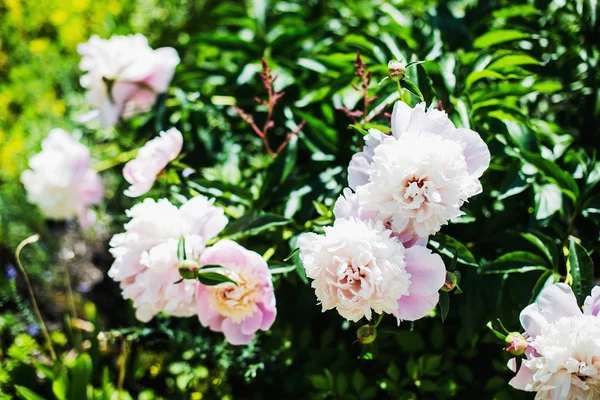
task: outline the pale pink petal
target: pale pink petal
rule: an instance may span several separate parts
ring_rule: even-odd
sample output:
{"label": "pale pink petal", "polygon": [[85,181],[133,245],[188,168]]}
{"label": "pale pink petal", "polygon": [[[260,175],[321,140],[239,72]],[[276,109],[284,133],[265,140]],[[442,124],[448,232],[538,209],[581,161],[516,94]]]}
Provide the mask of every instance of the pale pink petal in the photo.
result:
{"label": "pale pink petal", "polygon": [[544,289],[540,294],[536,302],[539,308],[540,313],[542,314],[548,323],[552,323],[563,317],[581,315],[582,313],[577,303],[577,301],[571,287],[563,283],[557,283]]}
{"label": "pale pink petal", "polygon": [[406,130],[410,122],[411,116],[413,109],[407,104],[402,101],[397,101],[394,103],[393,110],[391,120],[391,127],[392,135],[397,138],[402,136]]}
{"label": "pale pink petal", "polygon": [[246,345],[251,341],[255,334],[245,334],[241,332],[241,323],[234,323],[230,318],[226,318],[223,322],[222,326],[223,332],[228,342],[233,345]]}
{"label": "pale pink petal", "polygon": [[200,266],[209,265],[218,265],[222,266],[235,265],[245,265],[246,261],[245,248],[230,240],[224,239],[219,241],[214,245],[208,248],[202,255],[200,259]]}
{"label": "pale pink petal", "polygon": [[224,318],[216,311],[211,307],[208,298],[208,291],[203,290],[203,286],[199,285],[196,294],[196,300],[197,304],[198,316],[200,323],[204,326],[208,326],[211,330],[216,331],[221,331],[221,324]]}
{"label": "pale pink petal", "polygon": [[533,381],[533,374],[531,370],[522,364],[516,376],[509,381],[509,385],[517,389],[525,391],[533,391],[532,383]]}
{"label": "pale pink petal", "polygon": [[591,290],[591,295],[586,297],[584,305],[584,314],[588,315],[597,316],[600,314],[600,286],[596,286]]}
{"label": "pale pink petal", "polygon": [[411,275],[410,279],[411,283],[409,290],[411,294],[415,294],[425,296],[435,293],[445,284],[446,269],[442,259],[438,254],[434,254],[430,249],[420,246],[414,246],[407,249],[405,253],[406,270]]}
{"label": "pale pink petal", "polygon": [[240,329],[242,334],[247,335],[253,335],[256,331],[260,329],[263,317],[262,310],[259,308],[250,316],[245,319],[241,322],[241,327]]}
{"label": "pale pink petal", "polygon": [[490,162],[490,152],[487,145],[480,136],[479,134],[469,129],[463,128],[459,128],[457,129],[451,129],[446,131],[441,134],[442,137],[461,143],[464,147],[464,154],[467,165],[467,170],[469,174],[478,179],[489,166]]}
{"label": "pale pink petal", "polygon": [[533,303],[528,306],[521,311],[520,316],[520,322],[522,326],[528,335],[533,338],[541,334],[542,330],[548,323],[544,317],[540,312],[537,304]]}
{"label": "pale pink petal", "polygon": [[179,64],[180,60],[177,51],[170,47],[165,48],[160,48],[155,50],[154,53],[157,58],[161,61],[154,66],[154,71],[149,75],[142,81],[154,89],[156,93],[166,92],[173,77],[176,66]]}
{"label": "pale pink petal", "polygon": [[423,296],[415,294],[411,294],[407,296],[402,296],[398,301],[398,310],[393,314],[400,320],[414,321],[422,318],[430,312],[437,304],[439,300],[439,293],[436,292],[429,295]]}
{"label": "pale pink petal", "polygon": [[277,311],[274,304],[275,300],[274,295],[273,297],[272,304],[266,305],[260,302],[259,307],[262,311],[263,317],[260,329],[264,331],[270,329],[276,318]]}

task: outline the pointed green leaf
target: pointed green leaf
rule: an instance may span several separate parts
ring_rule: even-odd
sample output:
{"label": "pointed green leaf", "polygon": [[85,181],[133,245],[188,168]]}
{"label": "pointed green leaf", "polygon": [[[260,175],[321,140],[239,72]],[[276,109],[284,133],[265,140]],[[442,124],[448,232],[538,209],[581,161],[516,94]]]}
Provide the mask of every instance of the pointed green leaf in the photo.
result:
{"label": "pointed green leaf", "polygon": [[419,89],[416,84],[415,84],[411,81],[405,78],[399,82],[402,87],[412,93],[418,97],[423,101],[425,101],[423,95]]}
{"label": "pointed green leaf", "polygon": [[584,247],[577,242],[575,238],[571,236],[569,239],[569,254],[567,262],[567,269],[573,280],[572,287],[579,304],[581,305],[590,292],[594,284],[594,266],[592,260]]}
{"label": "pointed green leaf", "polygon": [[216,272],[209,271],[203,272],[200,270],[197,276],[198,280],[203,284],[207,286],[213,286],[218,285],[224,283],[232,283],[237,286],[236,282],[227,276]]}
{"label": "pointed green leaf", "polygon": [[179,261],[182,262],[186,260],[185,243],[185,239],[183,235],[182,234],[178,242],[177,251],[177,256]]}
{"label": "pointed green leaf", "polygon": [[449,310],[449,294],[446,292],[440,292],[439,302],[440,314],[442,322],[444,322],[448,314]]}

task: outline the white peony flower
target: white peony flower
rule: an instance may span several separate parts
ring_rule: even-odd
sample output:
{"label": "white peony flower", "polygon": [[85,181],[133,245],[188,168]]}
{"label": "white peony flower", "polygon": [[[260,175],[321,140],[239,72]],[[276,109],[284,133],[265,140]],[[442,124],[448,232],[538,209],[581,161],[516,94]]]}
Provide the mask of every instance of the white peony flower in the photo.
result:
{"label": "white peony flower", "polygon": [[392,135],[388,136],[379,131],[371,129],[365,139],[364,150],[354,155],[348,169],[350,187],[356,191],[360,205],[367,210],[378,212],[381,220],[391,223],[391,227],[404,243],[412,242],[417,237],[425,237],[436,232],[452,218],[461,215],[460,207],[468,198],[481,192],[481,185],[478,179],[489,165],[490,155],[486,145],[476,132],[466,129],[456,129],[444,112],[430,107],[426,112],[424,102],[412,109],[403,102],[396,102],[392,116]]}
{"label": "white peony flower", "polygon": [[112,36],[109,40],[104,40],[95,35],[91,37],[87,43],[83,43],[78,46],[78,51],[82,58],[80,65],[81,70],[88,72],[81,79],[81,84],[87,91],[87,100],[89,104],[99,110],[101,124],[105,126],[111,126],[117,123],[120,116],[127,118],[150,109],[156,101],[158,94],[166,91],[180,60],[175,49],[168,47],[153,50],[148,44],[147,38],[140,34],[125,36]]}
{"label": "white peony flower", "polygon": [[[509,383],[517,389],[537,392],[536,399],[600,399],[600,318],[594,315],[588,304],[584,307],[585,316],[582,312],[569,285],[558,283],[543,290],[537,301],[524,309],[520,315],[521,323],[526,331],[529,346],[525,353],[527,358],[523,360],[517,375]],[[509,363],[510,368],[516,371],[516,363],[513,358]]]}
{"label": "white peony flower", "polygon": [[332,227],[324,227],[325,235],[307,233],[300,236],[297,243],[307,276],[313,280],[312,285],[324,311],[335,308],[343,318],[353,321],[359,321],[363,316],[370,320],[372,316],[372,310],[378,313],[391,313],[402,319],[413,320],[421,318],[437,304],[439,288],[443,285],[445,277],[445,269],[440,257],[421,247],[405,248],[384,226],[380,221],[352,219],[337,219]]}
{"label": "white peony flower", "polygon": [[95,215],[89,206],[101,203],[104,195],[104,188],[99,176],[91,167],[90,153],[87,147],[80,143],[62,129],[53,129],[48,136],[42,143],[42,151],[31,158],[29,164],[31,169],[23,172],[21,179],[27,191],[29,201],[38,205],[46,217],[52,219],[69,219],[77,217],[82,227],[87,227],[95,221]]}
{"label": "white peony flower", "polygon": [[185,239],[187,257],[195,260],[199,259],[205,248],[206,243],[220,232],[226,225],[228,221],[222,209],[214,206],[214,199],[210,200],[203,196],[195,196],[178,209],[166,199],[162,199],[157,202],[152,199],[147,199],[128,210],[127,215],[132,218],[125,226],[125,232],[112,236],[110,253],[116,258],[108,274],[111,278],[120,283],[124,298],[132,300],[139,320],[147,322],[160,312],[175,316],[191,316],[197,313],[195,295],[199,282],[190,279],[174,285],[180,278],[177,254],[177,245],[182,234]]}

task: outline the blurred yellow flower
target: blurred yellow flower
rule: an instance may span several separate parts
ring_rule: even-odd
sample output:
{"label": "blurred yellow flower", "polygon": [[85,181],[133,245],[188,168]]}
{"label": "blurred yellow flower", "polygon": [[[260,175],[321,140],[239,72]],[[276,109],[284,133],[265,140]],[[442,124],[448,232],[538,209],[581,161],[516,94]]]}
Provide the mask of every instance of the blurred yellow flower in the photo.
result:
{"label": "blurred yellow flower", "polygon": [[40,54],[44,52],[46,50],[50,43],[48,39],[43,38],[39,38],[37,39],[33,39],[29,44],[29,49],[32,54]]}

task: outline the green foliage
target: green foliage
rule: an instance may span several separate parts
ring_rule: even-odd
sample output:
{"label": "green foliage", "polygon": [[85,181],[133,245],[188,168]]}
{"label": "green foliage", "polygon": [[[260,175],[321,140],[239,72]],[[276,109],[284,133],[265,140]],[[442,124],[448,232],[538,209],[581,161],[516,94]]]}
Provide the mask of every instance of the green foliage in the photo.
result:
{"label": "green foliage", "polygon": [[[499,317],[512,330],[518,330],[518,313],[547,285],[563,279],[572,285],[580,303],[595,283],[600,237],[600,163],[596,157],[600,122],[597,15],[595,1],[389,1],[176,1],[91,2],[81,18],[72,4],[43,7],[10,0],[1,20],[0,81],[0,174],[0,269],[13,262],[15,244],[35,232],[41,233],[40,247],[23,256],[44,314],[53,334],[60,361],[53,365],[45,354],[39,333],[24,333],[37,325],[20,279],[0,276],[0,398],[55,399],[127,399],[269,398],[274,392],[281,398],[407,399],[426,398],[529,398],[510,388],[504,345],[485,325]],[[347,164],[369,128],[390,131],[385,113],[400,96],[409,104],[441,105],[456,125],[476,130],[491,148],[492,164],[482,178],[483,192],[462,207],[465,213],[429,240],[429,246],[461,275],[460,294],[442,292],[439,308],[421,321],[399,325],[388,315],[379,326],[376,345],[364,350],[355,340],[357,328],[331,311],[322,314],[295,250],[298,234],[331,224],[333,202],[345,186]],[[122,230],[124,211],[138,200],[123,197],[122,166],[143,143],[173,125],[185,135],[183,156],[171,165],[147,196],[179,202],[196,194],[211,195],[231,219],[223,235],[265,256],[274,276],[278,313],[275,325],[245,348],[227,345],[220,334],[202,328],[196,318],[158,318],[147,324],[138,323],[130,306],[121,299],[118,285],[105,277],[112,260],[106,249],[111,234]],[[182,60],[168,94],[151,111],[113,129],[92,129],[74,121],[87,110],[78,83],[78,59],[67,27],[79,22],[77,41],[85,41],[90,33],[145,33],[154,47],[176,46]],[[17,177],[52,126],[77,129],[92,152],[107,187],[107,202],[99,210],[99,221],[92,231],[82,234],[67,223],[44,223],[38,211],[28,204]],[[275,89],[286,93],[274,108],[268,139],[274,149],[289,140],[275,158],[268,155],[253,129],[231,109],[234,104],[253,116],[260,127],[266,118],[266,108],[253,100],[262,97],[265,89],[258,75],[263,55],[276,75]],[[363,105],[362,80],[353,74],[357,50],[373,77],[365,90],[372,103]],[[391,58],[411,63],[400,86],[385,77]],[[71,309],[64,283],[64,263],[73,280],[75,313]],[[59,25],[58,18],[33,12],[48,8],[72,17]],[[180,246],[180,258],[185,258],[185,243]],[[44,42],[49,47],[35,57]],[[362,112],[353,117],[343,110]]]}

